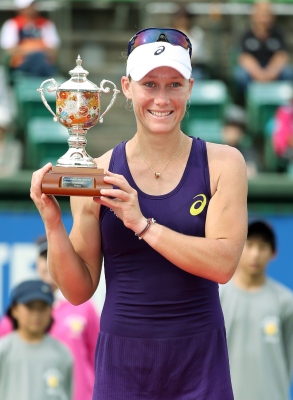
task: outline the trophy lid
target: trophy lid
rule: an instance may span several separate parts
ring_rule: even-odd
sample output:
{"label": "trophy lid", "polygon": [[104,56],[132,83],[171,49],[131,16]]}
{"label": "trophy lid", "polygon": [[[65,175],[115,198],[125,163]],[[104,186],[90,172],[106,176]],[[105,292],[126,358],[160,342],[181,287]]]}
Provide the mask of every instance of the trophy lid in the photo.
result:
{"label": "trophy lid", "polygon": [[96,91],[94,92],[100,91],[100,90],[97,85],[87,79],[87,75],[90,73],[82,67],[82,60],[79,54],[76,60],[76,66],[73,70],[69,71],[71,78],[67,81],[60,85],[58,89],[63,90],[69,91],[73,90],[84,91]]}

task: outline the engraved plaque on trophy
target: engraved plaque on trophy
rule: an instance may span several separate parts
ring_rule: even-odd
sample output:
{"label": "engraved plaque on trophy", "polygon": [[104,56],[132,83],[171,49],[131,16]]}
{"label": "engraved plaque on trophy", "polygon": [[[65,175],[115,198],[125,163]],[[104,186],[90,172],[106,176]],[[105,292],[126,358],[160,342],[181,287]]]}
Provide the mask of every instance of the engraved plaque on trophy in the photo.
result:
{"label": "engraved plaque on trophy", "polygon": [[[64,196],[100,196],[100,189],[113,187],[103,181],[104,176],[104,170],[97,167],[93,158],[86,152],[85,148],[87,141],[85,136],[88,130],[99,122],[102,123],[104,115],[109,111],[113,104],[119,91],[114,83],[107,80],[103,80],[99,87],[87,79],[88,72],[82,66],[82,60],[78,55],[75,68],[69,72],[72,78],[62,84],[58,87],[56,82],[53,78],[45,80],[37,90],[41,95],[42,100],[44,104],[54,117],[54,121],[59,122],[68,129],[69,137],[68,142],[69,148],[67,152],[57,160],[56,164],[44,177],[42,183],[42,191],[46,194]],[[111,88],[103,86],[107,83],[113,84],[113,96],[106,110],[100,116],[100,97],[101,93],[109,93]],[[54,85],[46,87],[48,92],[56,92],[56,113],[54,113],[45,98],[43,85],[51,81]]]}

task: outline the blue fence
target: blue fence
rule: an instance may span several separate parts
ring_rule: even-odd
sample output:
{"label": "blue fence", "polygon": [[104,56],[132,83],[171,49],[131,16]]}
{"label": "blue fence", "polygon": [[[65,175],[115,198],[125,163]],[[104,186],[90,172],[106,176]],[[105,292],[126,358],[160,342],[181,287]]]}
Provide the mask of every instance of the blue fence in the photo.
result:
{"label": "blue fence", "polygon": [[[0,317],[6,308],[9,298],[10,289],[15,285],[23,280],[36,276],[35,267],[35,262],[37,254],[37,247],[35,243],[36,238],[44,234],[44,229],[42,220],[40,216],[37,212],[0,212]],[[70,231],[72,223],[72,218],[70,213],[65,213],[63,216],[64,223],[67,230]]]}

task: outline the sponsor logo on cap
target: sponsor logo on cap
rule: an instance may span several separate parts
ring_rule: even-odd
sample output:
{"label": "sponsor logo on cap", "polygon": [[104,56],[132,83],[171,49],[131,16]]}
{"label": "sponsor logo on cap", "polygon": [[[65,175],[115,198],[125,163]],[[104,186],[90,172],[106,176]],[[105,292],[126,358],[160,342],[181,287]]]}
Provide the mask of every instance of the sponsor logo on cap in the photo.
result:
{"label": "sponsor logo on cap", "polygon": [[159,55],[165,51],[165,46],[159,46],[157,50],[155,51],[154,55]]}

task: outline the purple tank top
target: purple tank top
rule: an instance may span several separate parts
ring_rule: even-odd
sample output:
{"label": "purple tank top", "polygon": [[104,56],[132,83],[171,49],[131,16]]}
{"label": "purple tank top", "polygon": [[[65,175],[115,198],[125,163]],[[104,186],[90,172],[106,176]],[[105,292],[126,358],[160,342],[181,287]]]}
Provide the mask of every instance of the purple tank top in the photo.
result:
{"label": "purple tank top", "polygon": [[[138,240],[133,231],[128,229],[107,207],[101,206],[100,222],[106,282],[106,297],[101,319],[101,331],[114,335],[141,338],[168,338],[185,336],[225,327],[218,293],[218,284],[181,270],[154,250],[143,240]],[[167,194],[159,196],[148,195],[140,190],[133,179],[127,163],[125,148],[125,141],[114,149],[108,170],[125,176],[131,186],[137,190],[142,213],[146,218],[153,217],[158,223],[182,234],[205,237],[205,223],[207,210],[211,196],[206,144],[203,140],[193,138],[191,152],[181,180],[175,189]]]}

